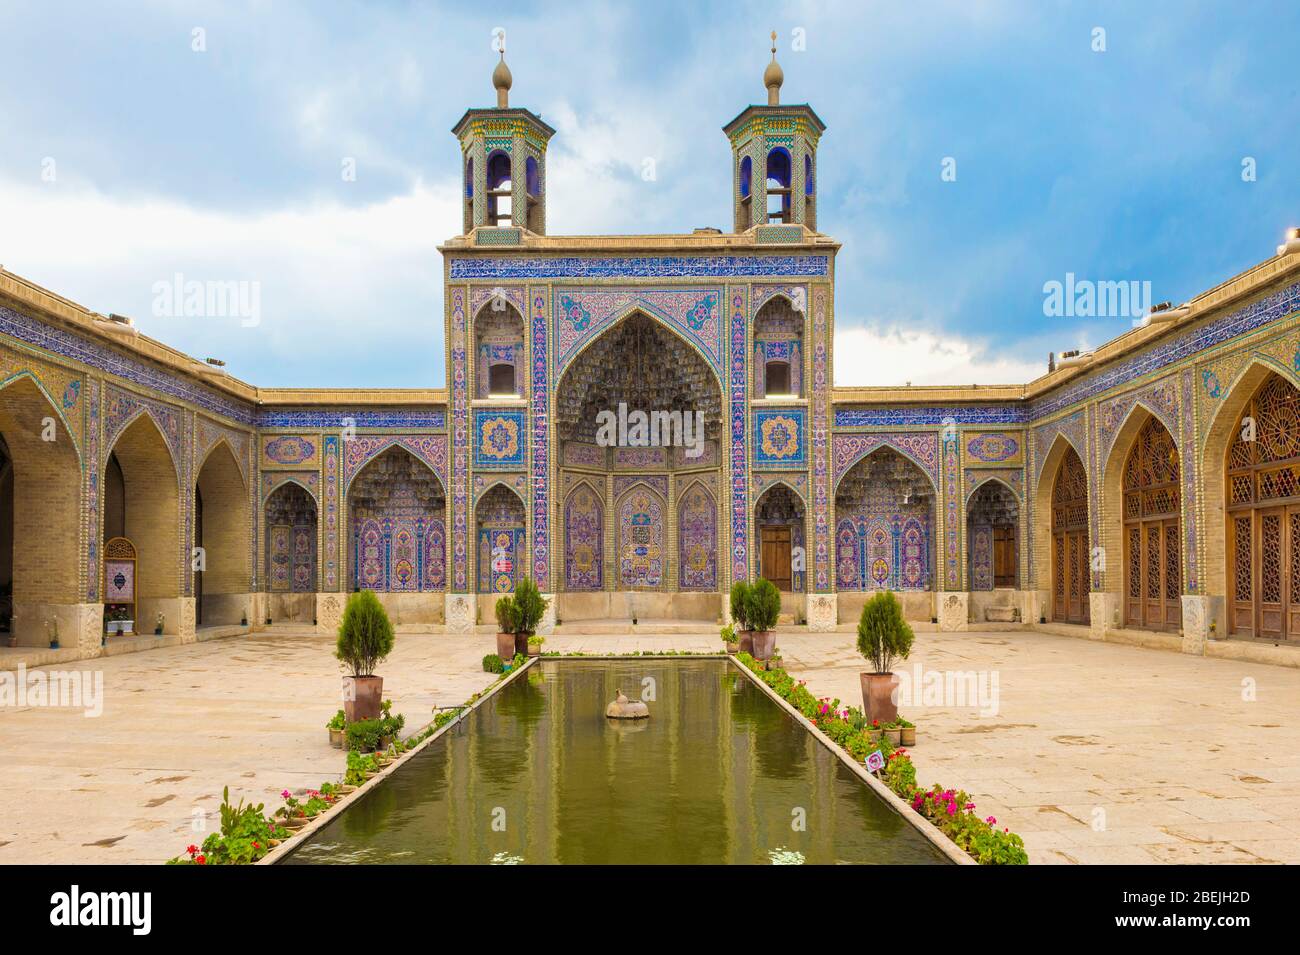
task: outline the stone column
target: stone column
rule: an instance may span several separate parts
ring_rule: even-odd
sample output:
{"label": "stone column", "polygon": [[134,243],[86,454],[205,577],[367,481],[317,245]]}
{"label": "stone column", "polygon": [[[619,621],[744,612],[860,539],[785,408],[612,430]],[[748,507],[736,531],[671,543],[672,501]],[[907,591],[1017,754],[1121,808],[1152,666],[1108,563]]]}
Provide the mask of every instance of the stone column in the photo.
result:
{"label": "stone column", "polygon": [[837,596],[835,593],[809,593],[806,600],[806,613],[807,625],[810,632],[833,632],[838,624]]}
{"label": "stone column", "polygon": [[465,593],[447,593],[445,597],[445,627],[447,633],[470,634],[475,632],[477,617],[477,595]]}
{"label": "stone column", "polygon": [[1225,636],[1226,625],[1225,602],[1223,596],[1199,595],[1183,595],[1181,599],[1182,607],[1182,651],[1189,654],[1204,655],[1207,641]]}
{"label": "stone column", "polygon": [[969,592],[951,591],[939,593],[938,598],[938,625],[941,632],[958,632],[968,630],[969,612]]}
{"label": "stone column", "polygon": [[1090,604],[1090,638],[1096,640],[1104,640],[1109,630],[1117,626],[1118,599],[1115,594],[1103,591],[1094,591],[1089,594]]}

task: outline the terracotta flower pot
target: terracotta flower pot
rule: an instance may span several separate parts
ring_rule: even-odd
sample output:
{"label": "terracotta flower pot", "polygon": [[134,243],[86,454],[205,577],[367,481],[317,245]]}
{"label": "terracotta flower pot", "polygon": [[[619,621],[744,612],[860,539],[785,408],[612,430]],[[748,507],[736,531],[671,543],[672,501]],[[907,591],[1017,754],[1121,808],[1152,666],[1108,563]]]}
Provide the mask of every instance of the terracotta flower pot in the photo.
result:
{"label": "terracotta flower pot", "polygon": [[503,662],[508,662],[513,658],[515,650],[515,635],[510,633],[498,632],[496,635],[496,652]]}
{"label": "terracotta flower pot", "polygon": [[341,749],[343,747],[345,735],[344,730],[328,729],[330,746]]}
{"label": "terracotta flower pot", "polygon": [[884,731],[885,735],[889,740],[892,745],[896,748],[901,745],[901,728],[893,727],[895,728],[886,728]]}
{"label": "terracotta flower pot", "polygon": [[739,650],[741,645],[737,642],[729,642],[725,645],[727,654],[736,654]]}
{"label": "terracotta flower pot", "polygon": [[893,695],[898,686],[898,677],[892,673],[864,673],[859,674],[866,718],[869,722],[878,720],[882,724],[893,721],[897,716],[897,705],[894,701]]}
{"label": "terracotta flower pot", "polygon": [[753,631],[741,631],[739,638],[739,652],[753,654]]}
{"label": "terracotta flower pot", "polygon": [[767,660],[772,656],[775,648],[775,639],[776,635],[774,631],[752,631],[752,637],[753,655],[756,660]]}
{"label": "terracotta flower pot", "polygon": [[379,676],[355,677],[344,677],[344,702],[345,718],[348,723],[378,718],[381,713],[383,678]]}
{"label": "terracotta flower pot", "polygon": [[910,747],[915,746],[916,738],[916,726],[906,727],[901,728],[901,735],[900,744],[905,747]]}

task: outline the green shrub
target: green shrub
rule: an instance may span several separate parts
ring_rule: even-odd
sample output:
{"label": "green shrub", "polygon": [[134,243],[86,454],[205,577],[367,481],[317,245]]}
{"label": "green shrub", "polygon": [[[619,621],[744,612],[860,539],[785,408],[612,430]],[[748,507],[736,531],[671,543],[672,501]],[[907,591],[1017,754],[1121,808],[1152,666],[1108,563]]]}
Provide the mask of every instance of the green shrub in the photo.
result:
{"label": "green shrub", "polygon": [[501,657],[496,654],[487,654],[482,661],[482,668],[485,672],[501,674],[504,670],[504,663]]}
{"label": "green shrub", "polygon": [[372,677],[376,666],[386,658],[393,648],[394,634],[391,622],[375,594],[369,590],[363,590],[350,595],[340,624],[335,655],[355,677]]}
{"label": "green shrub", "polygon": [[327,722],[327,729],[334,730],[344,730],[346,725],[345,711],[341,709]]}
{"label": "green shrub", "polygon": [[755,631],[769,631],[776,625],[780,611],[780,592],[772,582],[761,577],[750,589],[746,616],[751,629]]}
{"label": "green shrub", "polygon": [[512,634],[518,632],[518,614],[516,605],[513,597],[509,595],[504,595],[497,600],[495,607],[495,613],[499,632]]}
{"label": "green shrub", "polygon": [[550,602],[543,598],[535,583],[530,578],[524,577],[517,586],[514,598],[514,604],[516,616],[516,629],[511,632],[532,635],[536,632]]}
{"label": "green shrub", "polygon": [[356,721],[348,725],[345,732],[346,747],[348,751],[368,753],[377,750],[383,731],[384,721],[379,719],[369,719]]}
{"label": "green shrub", "polygon": [[900,603],[892,592],[882,591],[873,596],[863,607],[858,628],[857,648],[860,654],[872,663],[874,673],[890,673],[896,661],[908,657],[914,641],[914,633],[903,617]]}
{"label": "green shrub", "polygon": [[747,581],[735,581],[732,585],[730,593],[730,611],[732,619],[740,630],[748,630],[752,629],[748,622],[749,596],[751,588]]}

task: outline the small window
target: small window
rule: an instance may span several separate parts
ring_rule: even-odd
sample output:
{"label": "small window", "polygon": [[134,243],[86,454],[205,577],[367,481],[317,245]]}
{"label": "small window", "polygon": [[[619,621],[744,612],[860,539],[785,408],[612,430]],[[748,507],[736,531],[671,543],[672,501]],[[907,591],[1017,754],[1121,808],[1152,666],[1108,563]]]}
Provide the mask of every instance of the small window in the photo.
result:
{"label": "small window", "polygon": [[489,366],[489,394],[493,396],[516,395],[515,369],[512,364],[499,363]]}
{"label": "small window", "polygon": [[766,364],[765,371],[765,395],[787,395],[791,393],[790,364],[784,361],[771,361]]}

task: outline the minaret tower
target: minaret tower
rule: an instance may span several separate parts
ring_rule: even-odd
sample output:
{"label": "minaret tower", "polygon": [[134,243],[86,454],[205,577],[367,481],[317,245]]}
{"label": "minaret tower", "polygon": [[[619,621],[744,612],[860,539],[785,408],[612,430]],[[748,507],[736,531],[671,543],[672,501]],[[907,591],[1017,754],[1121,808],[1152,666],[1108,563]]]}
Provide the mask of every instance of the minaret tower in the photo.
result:
{"label": "minaret tower", "polygon": [[766,67],[763,80],[767,93],[767,105],[750,105],[723,128],[730,141],[733,154],[733,183],[734,231],[740,233],[755,227],[801,224],[816,232],[816,148],[825,126],[808,104],[780,105],[780,92],[784,79],[783,71],[776,58],[776,32],[772,31],[771,62]]}
{"label": "minaret tower", "polygon": [[470,108],[451,130],[461,143],[463,183],[463,232],[467,235],[475,230],[476,244],[520,245],[522,228],[536,234],[545,234],[546,147],[555,130],[528,109],[509,107],[512,74],[504,59],[504,44],[492,76],[496,97],[495,108]]}

